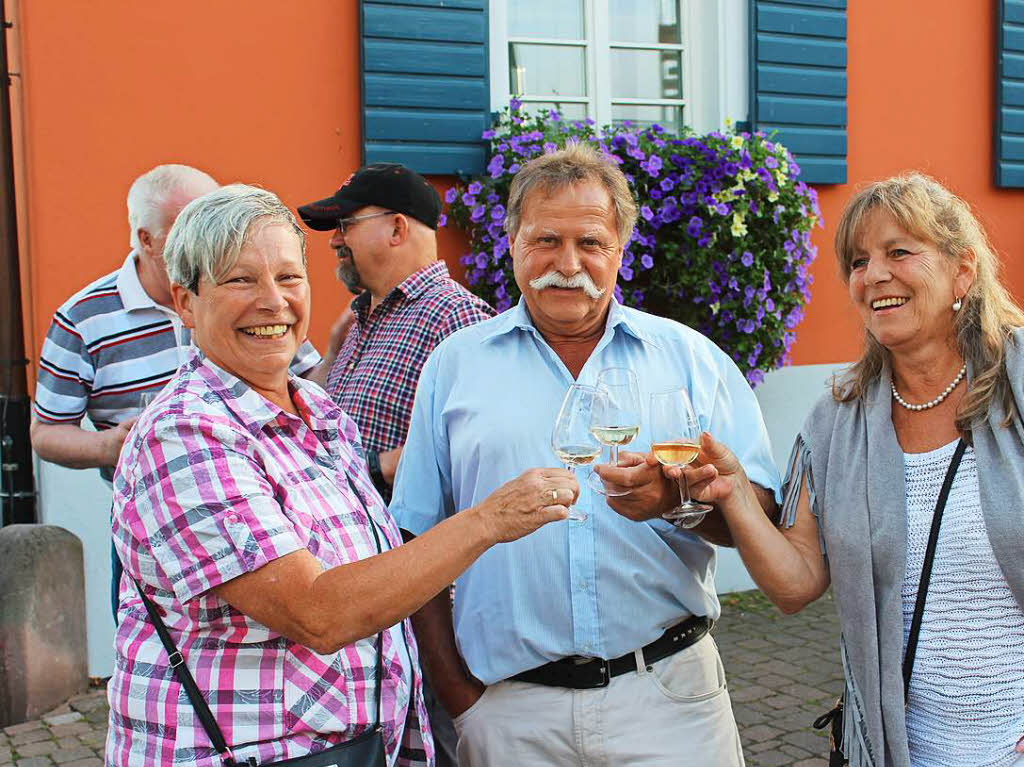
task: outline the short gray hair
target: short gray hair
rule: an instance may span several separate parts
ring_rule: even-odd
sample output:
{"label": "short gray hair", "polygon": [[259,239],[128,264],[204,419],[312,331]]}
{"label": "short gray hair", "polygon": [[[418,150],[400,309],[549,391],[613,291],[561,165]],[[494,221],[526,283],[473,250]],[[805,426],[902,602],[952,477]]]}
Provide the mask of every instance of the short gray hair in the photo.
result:
{"label": "short gray hair", "polygon": [[131,247],[138,252],[140,245],[137,232],[140,228],[145,229],[156,237],[167,233],[162,230],[163,222],[163,210],[167,202],[173,195],[196,191],[203,193],[219,185],[209,174],[189,166],[177,164],[164,164],[156,167],[138,177],[130,187],[127,197],[127,202]]}
{"label": "short gray hair", "polygon": [[520,226],[523,206],[530,193],[538,189],[547,195],[569,186],[589,181],[597,181],[606,189],[612,202],[620,245],[625,246],[633,231],[638,214],[633,194],[623,173],[613,161],[591,146],[571,140],[563,149],[533,159],[521,168],[511,182],[505,222],[506,231],[511,240],[515,237]]}
{"label": "short gray hair", "polygon": [[164,250],[164,260],[170,281],[185,287],[193,293],[197,293],[200,280],[204,277],[213,281],[231,269],[247,240],[266,224],[280,224],[286,226],[298,236],[304,265],[306,260],[305,247],[305,236],[290,210],[272,192],[243,184],[232,184],[220,188],[192,201],[183,209],[171,229]]}

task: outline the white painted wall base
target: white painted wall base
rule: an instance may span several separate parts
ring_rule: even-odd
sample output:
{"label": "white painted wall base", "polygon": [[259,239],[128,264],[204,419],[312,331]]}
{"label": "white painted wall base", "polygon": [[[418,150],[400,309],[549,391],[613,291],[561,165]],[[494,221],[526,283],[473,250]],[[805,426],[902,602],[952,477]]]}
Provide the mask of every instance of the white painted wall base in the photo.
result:
{"label": "white painted wall base", "polygon": [[88,658],[88,672],[90,676],[110,676],[113,666],[113,637],[114,627],[110,602],[110,550],[111,546],[110,519],[112,491],[109,485],[101,479],[98,470],[72,470],[36,458],[36,470],[41,522],[65,528],[81,540],[83,547],[85,575]]}
{"label": "white painted wall base", "polygon": [[[87,619],[89,674],[93,676],[110,676],[113,664],[113,627],[109,596],[110,572],[110,534],[109,517],[112,491],[100,478],[96,470],[72,470],[37,460],[37,480],[40,494],[41,522],[67,528],[82,541],[85,557],[86,611]],[[783,466],[788,456],[792,443],[812,404],[825,390],[830,377],[842,365],[812,365],[787,368],[771,373],[757,390],[757,395],[772,442],[773,454],[778,465]],[[735,549],[720,549],[716,582],[720,593],[755,588]]]}

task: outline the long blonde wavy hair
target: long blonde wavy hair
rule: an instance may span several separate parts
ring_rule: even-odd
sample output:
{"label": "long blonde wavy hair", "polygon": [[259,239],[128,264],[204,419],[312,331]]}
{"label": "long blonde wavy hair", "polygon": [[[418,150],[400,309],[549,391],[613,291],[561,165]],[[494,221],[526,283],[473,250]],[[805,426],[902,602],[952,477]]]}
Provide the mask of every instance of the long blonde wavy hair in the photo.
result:
{"label": "long blonde wavy hair", "polygon": [[[919,173],[909,173],[873,183],[856,194],[846,205],[836,230],[835,249],[842,278],[848,285],[859,235],[868,215],[878,210],[888,214],[913,237],[936,245],[939,251],[955,262],[972,250],[976,259],[976,275],[954,319],[955,343],[963,359],[970,363],[974,376],[957,412],[956,425],[962,435],[969,438],[971,425],[986,418],[993,403],[1000,402],[1006,415],[1003,425],[1008,426],[1016,412],[1005,366],[1004,346],[1012,330],[1024,326],[1024,312],[1011,297],[999,278],[999,259],[984,230],[967,203],[932,178]],[[833,380],[832,392],[836,401],[847,402],[864,396],[870,383],[878,377],[890,353],[866,330],[864,354],[858,361]]]}

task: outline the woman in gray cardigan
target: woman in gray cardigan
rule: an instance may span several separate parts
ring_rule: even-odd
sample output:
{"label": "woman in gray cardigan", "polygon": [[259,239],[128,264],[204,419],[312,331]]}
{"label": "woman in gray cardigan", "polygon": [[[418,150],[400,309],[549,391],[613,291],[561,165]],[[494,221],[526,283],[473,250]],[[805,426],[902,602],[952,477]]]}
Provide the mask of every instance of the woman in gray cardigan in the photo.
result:
{"label": "woman in gray cardigan", "polygon": [[[998,280],[998,260],[969,206],[930,178],[914,174],[872,184],[849,201],[837,229],[836,250],[841,273],[865,328],[866,352],[814,407],[797,440],[786,481],[786,496],[778,529],[764,516],[741,467],[726,447],[704,434],[700,459],[684,472],[696,498],[719,503],[745,564],[762,590],[786,613],[796,612],[833,586],[841,627],[841,655],[846,680],[843,749],[853,767],[1024,765],[1024,453],[1024,315]],[[960,438],[968,445],[953,481],[941,525],[907,701],[900,671],[938,493]]]}

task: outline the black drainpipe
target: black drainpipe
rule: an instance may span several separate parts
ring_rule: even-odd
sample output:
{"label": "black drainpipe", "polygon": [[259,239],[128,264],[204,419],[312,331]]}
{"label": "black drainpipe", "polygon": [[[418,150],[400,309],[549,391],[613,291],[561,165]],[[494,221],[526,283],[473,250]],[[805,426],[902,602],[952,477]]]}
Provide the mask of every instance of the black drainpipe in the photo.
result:
{"label": "black drainpipe", "polygon": [[25,355],[21,296],[14,174],[10,92],[12,75],[8,67],[6,31],[12,26],[7,20],[4,0],[0,0],[0,93],[0,505],[3,525],[36,522],[36,498],[34,490],[32,454],[29,435],[30,415],[30,401],[27,389],[27,359]]}

